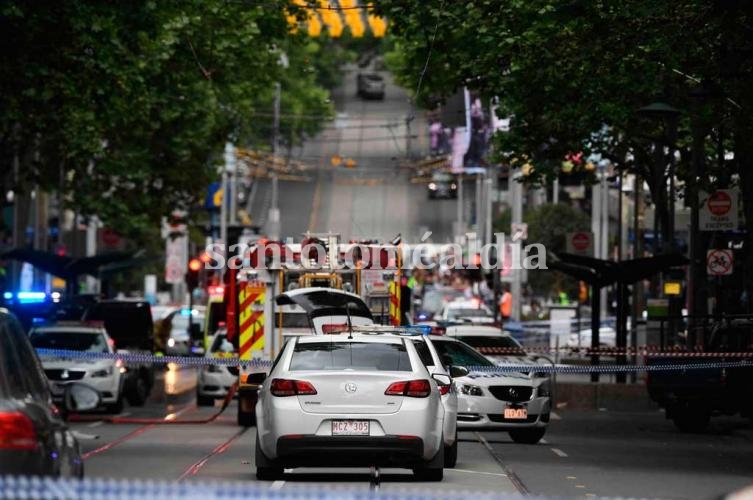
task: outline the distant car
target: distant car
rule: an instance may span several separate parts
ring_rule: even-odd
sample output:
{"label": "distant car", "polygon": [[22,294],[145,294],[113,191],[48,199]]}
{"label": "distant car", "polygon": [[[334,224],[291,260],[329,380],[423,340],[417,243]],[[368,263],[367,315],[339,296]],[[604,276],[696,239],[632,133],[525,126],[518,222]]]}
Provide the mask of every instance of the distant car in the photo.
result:
{"label": "distant car", "polygon": [[[591,328],[580,330],[579,334],[572,333],[567,341],[567,347],[572,348],[590,348],[592,345],[592,333]],[[599,347],[616,347],[616,333],[615,329],[609,326],[601,326],[599,329]]]}
{"label": "distant car", "polygon": [[[287,467],[345,467],[376,466],[412,468],[419,480],[441,481],[443,477],[444,456],[443,435],[444,411],[436,379],[439,375],[431,376],[421,360],[413,343],[408,339],[392,336],[347,333],[336,335],[293,337],[285,345],[260,389],[256,413],[257,426],[256,453],[257,479],[268,480],[280,478]],[[443,383],[451,383],[448,377]]]}
{"label": "distant car", "polygon": [[454,176],[448,173],[442,172],[435,172],[432,176],[430,181],[427,186],[429,199],[437,199],[441,198],[448,199],[453,199],[457,198],[458,184]]}
{"label": "distant car", "polygon": [[[108,412],[119,413],[123,410],[126,369],[122,361],[111,359],[92,360],[59,358],[44,358],[42,364],[50,385],[54,400],[59,403],[63,400],[66,384],[72,381],[82,382],[98,391],[105,408]],[[115,353],[113,343],[103,326],[95,326],[74,322],[62,322],[55,325],[33,328],[29,335],[31,345],[38,349],[59,349],[90,353]]]}
{"label": "distant car", "polygon": [[[231,386],[236,382],[238,375],[238,366],[225,366],[217,364],[210,364],[201,368],[198,375],[197,390],[197,406],[210,406],[214,405],[215,400],[226,397]],[[226,339],[226,330],[222,327],[213,338],[209,349],[204,356],[207,358],[233,358],[238,356],[233,344]]]}
{"label": "distant car", "polygon": [[485,305],[481,300],[477,299],[465,300],[460,299],[446,303],[441,312],[433,318],[438,322],[456,323],[493,324],[495,321],[494,315],[490,308]]}
{"label": "distant car", "polygon": [[[84,474],[84,467],[79,444],[68,428],[59,409],[53,403],[47,380],[42,370],[42,366],[21,325],[7,310],[0,308],[0,469],[4,475],[38,475],[81,478]],[[100,403],[97,391],[75,382],[66,386],[63,411],[94,409]]]}
{"label": "distant car", "polygon": [[192,311],[187,308],[182,308],[168,314],[161,322],[160,329],[166,330],[164,334],[165,342],[165,353],[168,355],[178,355],[185,356],[191,354],[191,350],[193,343],[189,329],[189,316],[193,327],[197,334],[198,341],[205,321],[205,315],[198,309],[194,308]]}
{"label": "distant car", "polygon": [[437,313],[441,311],[445,304],[458,298],[462,298],[464,295],[463,291],[450,288],[427,288],[423,293],[420,305],[418,305],[415,317],[416,322],[431,320]]}
{"label": "distant car", "polygon": [[386,85],[382,76],[375,73],[359,73],[357,77],[357,95],[362,98],[367,99],[376,99],[380,100],[384,99]]}
{"label": "distant car", "polygon": [[550,419],[551,405],[549,384],[538,383],[529,373],[517,372],[494,372],[495,364],[467,344],[452,337],[432,336],[432,344],[448,365],[466,368],[470,372],[467,376],[454,377],[453,381],[458,392],[458,429],[478,429],[507,431],[515,443],[536,444],[544,435]]}

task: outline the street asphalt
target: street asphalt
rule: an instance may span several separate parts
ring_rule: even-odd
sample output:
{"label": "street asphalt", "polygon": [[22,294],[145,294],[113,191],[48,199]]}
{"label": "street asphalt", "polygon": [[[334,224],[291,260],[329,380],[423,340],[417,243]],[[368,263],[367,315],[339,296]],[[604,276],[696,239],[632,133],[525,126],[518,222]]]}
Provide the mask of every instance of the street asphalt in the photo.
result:
{"label": "street asphalt", "polygon": [[[288,471],[283,480],[266,483],[273,490],[325,483],[335,488],[379,489],[384,492],[402,490],[428,492],[449,491],[575,497],[609,496],[614,497],[711,499],[753,483],[753,428],[750,422],[737,418],[715,419],[708,434],[681,434],[659,411],[624,412],[594,411],[559,411],[554,416],[544,440],[536,445],[514,444],[505,432],[461,432],[458,463],[455,469],[446,469],[444,482],[438,483],[416,482],[408,470],[382,469],[380,484],[375,484],[368,469],[296,469]],[[174,423],[162,425],[149,423],[117,424],[97,420],[71,424],[82,437],[87,477],[157,479],[172,481],[225,480],[254,482],[254,451],[255,428],[243,429],[235,424],[235,402],[224,413],[210,423]],[[151,401],[142,408],[127,407],[123,416],[180,422],[206,420],[220,410],[220,406],[197,408],[194,399],[195,374],[191,368],[170,375],[170,389],[179,386],[181,391],[166,394],[164,386],[157,387]]]}

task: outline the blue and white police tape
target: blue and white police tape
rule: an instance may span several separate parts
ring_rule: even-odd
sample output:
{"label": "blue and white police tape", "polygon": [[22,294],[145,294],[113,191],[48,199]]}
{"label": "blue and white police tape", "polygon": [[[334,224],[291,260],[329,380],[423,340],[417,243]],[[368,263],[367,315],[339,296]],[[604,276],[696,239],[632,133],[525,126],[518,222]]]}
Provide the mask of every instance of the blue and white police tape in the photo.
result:
{"label": "blue and white police tape", "polygon": [[89,361],[104,360],[121,360],[125,363],[133,363],[174,364],[186,366],[207,366],[211,365],[230,366],[245,366],[263,368],[271,367],[271,361],[255,358],[248,360],[240,360],[236,358],[195,357],[179,356],[159,356],[143,353],[121,352],[114,353],[102,352],[95,352],[55,349],[38,348],[37,352],[40,358],[67,359],[80,359]]}
{"label": "blue and white police tape", "polygon": [[75,500],[116,499],[120,500],[167,499],[195,500],[216,499],[283,499],[356,500],[376,499],[399,500],[450,500],[471,498],[478,499],[520,500],[525,497],[518,495],[504,495],[482,492],[452,490],[444,487],[440,489],[419,488],[407,490],[371,491],[355,485],[304,485],[286,484],[284,489],[271,489],[269,484],[245,482],[194,481],[177,483],[168,481],[92,479],[75,480],[17,476],[0,476],[0,498],[6,499]]}
{"label": "blue and white police tape", "polygon": [[[510,363],[500,364],[492,366],[467,366],[470,372],[483,374],[532,372],[541,373],[564,373],[568,374],[591,373],[659,372],[664,371],[679,371],[713,369],[753,368],[753,360],[737,360],[735,361],[668,363],[641,365],[589,365]],[[39,356],[44,359],[48,358],[92,361],[106,359],[121,360],[126,363],[139,363],[172,364],[197,367],[213,365],[228,366],[240,366],[263,369],[271,367],[271,361],[256,358],[248,360],[233,358],[158,356],[140,353],[117,353],[91,352],[55,349],[37,349]]]}

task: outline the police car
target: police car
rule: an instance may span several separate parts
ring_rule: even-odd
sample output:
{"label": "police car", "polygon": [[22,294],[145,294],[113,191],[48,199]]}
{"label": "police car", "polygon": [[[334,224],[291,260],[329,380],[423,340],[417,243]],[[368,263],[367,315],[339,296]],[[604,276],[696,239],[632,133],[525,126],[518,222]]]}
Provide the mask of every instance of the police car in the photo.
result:
{"label": "police car", "polygon": [[[123,407],[123,391],[126,375],[126,369],[121,360],[107,359],[88,359],[62,356],[58,357],[41,357],[44,371],[50,383],[53,399],[57,402],[62,400],[66,383],[81,382],[99,391],[104,408],[109,412],[120,413]],[[115,353],[114,343],[105,331],[104,326],[93,323],[65,323],[33,328],[30,334],[30,341],[36,349],[55,349],[77,351],[84,353]]]}

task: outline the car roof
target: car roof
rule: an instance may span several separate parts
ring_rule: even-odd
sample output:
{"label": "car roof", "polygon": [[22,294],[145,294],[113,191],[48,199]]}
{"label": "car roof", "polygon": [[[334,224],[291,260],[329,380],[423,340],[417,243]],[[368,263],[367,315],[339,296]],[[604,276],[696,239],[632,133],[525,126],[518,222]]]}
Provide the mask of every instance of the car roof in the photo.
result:
{"label": "car roof", "polygon": [[447,305],[448,308],[459,308],[480,309],[484,309],[485,305],[481,301],[469,300],[453,300],[455,301],[448,302]]}
{"label": "car roof", "polygon": [[53,331],[63,333],[81,333],[102,334],[106,334],[105,328],[88,325],[57,325],[53,324],[33,328],[31,332],[42,333]]}
{"label": "car roof", "polygon": [[459,325],[455,326],[450,326],[446,327],[446,336],[474,336],[497,337],[510,337],[511,335],[507,332],[501,331],[498,327],[479,325]]}
{"label": "car roof", "polygon": [[386,335],[355,332],[351,334],[345,333],[323,335],[297,336],[297,343],[302,344],[316,343],[333,342],[347,342],[352,341],[397,344],[401,343],[402,337],[395,335]]}

